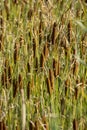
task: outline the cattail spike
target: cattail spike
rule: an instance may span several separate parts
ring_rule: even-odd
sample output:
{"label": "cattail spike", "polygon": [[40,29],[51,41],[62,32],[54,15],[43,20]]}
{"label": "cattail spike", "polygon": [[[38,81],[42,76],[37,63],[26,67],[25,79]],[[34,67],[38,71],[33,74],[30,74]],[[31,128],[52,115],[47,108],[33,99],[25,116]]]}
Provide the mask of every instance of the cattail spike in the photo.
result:
{"label": "cattail spike", "polygon": [[51,85],[51,88],[54,89],[54,77],[53,72],[50,68],[49,70],[49,77]]}
{"label": "cattail spike", "polygon": [[50,80],[47,76],[46,80],[47,88],[49,95],[51,95],[52,91]]}
{"label": "cattail spike", "polygon": [[14,50],[14,64],[16,64],[18,59],[18,45],[19,44],[15,43]]}
{"label": "cattail spike", "polygon": [[55,43],[56,33],[56,26],[57,26],[56,22],[54,22],[53,27],[52,34],[52,38],[51,36],[52,40],[52,45],[56,44]]}
{"label": "cattail spike", "polygon": [[40,60],[40,65],[42,71],[44,67],[44,57],[43,53],[41,53]]}
{"label": "cattail spike", "polygon": [[73,121],[73,130],[78,130],[77,121],[75,118]]}
{"label": "cattail spike", "polygon": [[27,87],[27,98],[29,101],[30,97],[30,82],[29,80]]}
{"label": "cattail spike", "polygon": [[19,86],[20,91],[23,87],[22,77],[20,73],[18,78]]}

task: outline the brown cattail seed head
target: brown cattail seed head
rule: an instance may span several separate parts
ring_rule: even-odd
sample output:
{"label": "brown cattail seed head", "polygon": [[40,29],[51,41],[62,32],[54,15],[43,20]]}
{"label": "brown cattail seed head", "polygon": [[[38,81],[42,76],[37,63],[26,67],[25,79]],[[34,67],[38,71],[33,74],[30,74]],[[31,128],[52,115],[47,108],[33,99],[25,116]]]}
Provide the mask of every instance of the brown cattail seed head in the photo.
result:
{"label": "brown cattail seed head", "polygon": [[44,65],[44,57],[43,53],[41,53],[40,60],[40,66],[43,71]]}
{"label": "brown cattail seed head", "polygon": [[23,83],[22,85],[23,81],[22,83],[22,77],[20,73],[18,78],[19,86],[20,91],[23,87]]}
{"label": "brown cattail seed head", "polygon": [[53,60],[53,68],[54,76],[57,77],[59,75],[60,71],[59,59],[57,62],[54,58]]}
{"label": "brown cattail seed head", "polygon": [[[4,39],[3,37],[4,29],[4,21],[2,17],[1,16],[0,19],[0,30],[1,28],[0,33],[0,51],[3,49],[3,45],[4,41],[3,43]],[[2,16],[2,10],[0,10],[0,15]]]}
{"label": "brown cattail seed head", "polygon": [[0,130],[3,130],[3,123],[4,122],[0,121]]}
{"label": "brown cattail seed head", "polygon": [[78,97],[78,89],[79,88],[75,87],[75,97],[76,101]]}
{"label": "brown cattail seed head", "polygon": [[52,45],[56,44],[55,43],[56,33],[56,28],[57,24],[54,22],[53,26],[52,35]]}
{"label": "brown cattail seed head", "polygon": [[42,12],[40,10],[40,18],[39,31],[39,46],[41,44],[42,38]]}
{"label": "brown cattail seed head", "polygon": [[63,97],[61,100],[61,110],[62,116],[64,114],[65,106],[65,99]]}
{"label": "brown cattail seed head", "polygon": [[19,44],[15,43],[14,50],[14,62],[16,65],[18,58],[18,45]]}
{"label": "brown cattail seed head", "polygon": [[30,82],[29,80],[27,87],[27,98],[29,101],[30,97]]}
{"label": "brown cattail seed head", "polygon": [[30,20],[31,20],[33,14],[33,10],[31,9],[30,8],[27,15],[29,21]]}
{"label": "brown cattail seed head", "polygon": [[49,71],[49,77],[51,85],[52,90],[54,87],[54,77],[53,72],[50,68]]}
{"label": "brown cattail seed head", "polygon": [[71,40],[71,22],[70,20],[67,26],[68,30],[68,31],[67,35],[69,44]]}
{"label": "brown cattail seed head", "polygon": [[35,128],[33,129],[38,130],[39,130],[39,123],[37,119],[35,122]]}
{"label": "brown cattail seed head", "polygon": [[33,124],[30,120],[29,122],[29,129],[31,130],[35,130],[35,127],[34,122]]}
{"label": "brown cattail seed head", "polygon": [[50,80],[47,76],[46,80],[47,88],[49,95],[51,95],[52,91]]}
{"label": "brown cattail seed head", "polygon": [[35,70],[37,73],[38,69],[38,57],[36,57],[35,62]]}
{"label": "brown cattail seed head", "polygon": [[76,77],[77,76],[79,69],[79,64],[75,59],[73,69],[73,73]]}
{"label": "brown cattail seed head", "polygon": [[13,80],[13,97],[15,98],[16,95],[18,90],[18,81],[14,79]]}
{"label": "brown cattail seed head", "polygon": [[21,35],[19,40],[20,46],[21,48],[23,46],[24,42],[23,35]]}
{"label": "brown cattail seed head", "polygon": [[73,121],[73,130],[78,130],[77,121],[75,118]]}
{"label": "brown cattail seed head", "polygon": [[30,68],[30,63],[28,61],[27,66],[28,73],[30,73],[31,67]]}
{"label": "brown cattail seed head", "polygon": [[49,52],[48,47],[48,43],[47,43],[44,45],[43,52],[45,59],[45,61],[47,57]]}
{"label": "brown cattail seed head", "polygon": [[18,0],[13,0],[14,4],[18,4]]}
{"label": "brown cattail seed head", "polygon": [[12,69],[10,65],[8,68],[8,79],[11,84],[11,79]]}
{"label": "brown cattail seed head", "polygon": [[34,38],[33,40],[33,56],[35,59],[36,55],[36,42]]}

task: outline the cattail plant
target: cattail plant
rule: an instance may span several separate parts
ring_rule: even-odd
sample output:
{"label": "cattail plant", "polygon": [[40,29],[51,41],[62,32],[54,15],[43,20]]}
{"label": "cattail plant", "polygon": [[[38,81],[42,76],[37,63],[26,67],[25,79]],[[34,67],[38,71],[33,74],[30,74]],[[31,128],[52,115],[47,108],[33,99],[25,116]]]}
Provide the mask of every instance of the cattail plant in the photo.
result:
{"label": "cattail plant", "polygon": [[65,80],[65,97],[67,95],[67,91],[70,83],[69,78]]}
{"label": "cattail plant", "polygon": [[73,130],[78,130],[78,124],[76,119],[74,119],[73,122]]}
{"label": "cattail plant", "polygon": [[0,130],[3,130],[3,123],[4,122],[0,121]]}
{"label": "cattail plant", "polygon": [[52,92],[52,90],[50,80],[47,76],[46,81],[47,86],[47,90],[49,94],[50,96]]}
{"label": "cattail plant", "polygon": [[9,83],[11,83],[12,75],[12,69],[10,65],[9,64],[8,71],[8,77]]}
{"label": "cattail plant", "polygon": [[30,97],[30,89],[31,85],[29,80],[27,87],[27,98],[29,101]]}
{"label": "cattail plant", "polygon": [[4,121],[3,122],[3,130],[7,130],[7,127]]}
{"label": "cattail plant", "polygon": [[42,12],[40,10],[40,17],[39,15],[40,19],[39,30],[39,46],[41,44],[42,40]]}
{"label": "cattail plant", "polygon": [[42,71],[44,67],[44,61],[45,61],[43,53],[41,53],[40,60],[40,65]]}
{"label": "cattail plant", "polygon": [[20,47],[21,48],[24,44],[24,39],[22,34],[19,39]]}
{"label": "cattail plant", "polygon": [[51,88],[54,89],[54,77],[53,72],[50,68],[49,70],[49,77],[51,85]]}
{"label": "cattail plant", "polygon": [[18,81],[15,79],[13,79],[13,98],[15,98],[18,91]]}
{"label": "cattail plant", "polygon": [[29,121],[29,130],[35,130],[34,127],[35,129],[35,124],[31,121]]}
{"label": "cattail plant", "polygon": [[13,0],[14,5],[15,4],[18,4],[18,0]]}
{"label": "cattail plant", "polygon": [[22,75],[20,74],[19,73],[18,80],[19,85],[19,89],[20,91],[23,87]]}
{"label": "cattail plant", "polygon": [[68,41],[70,44],[71,40],[71,22],[70,20],[67,26],[68,31],[67,32]]}
{"label": "cattail plant", "polygon": [[33,15],[33,10],[31,9],[30,8],[27,14],[28,21],[29,19],[30,21]]}
{"label": "cattail plant", "polygon": [[52,63],[54,75],[56,77],[59,75],[60,71],[60,67],[59,58],[57,61],[54,57],[53,59],[53,63]]}
{"label": "cattail plant", "polygon": [[39,130],[39,123],[37,119],[35,122],[35,126],[34,130]]}
{"label": "cattail plant", "polygon": [[1,80],[2,80],[2,84],[7,87],[8,83],[8,60],[6,58],[4,64],[4,69],[2,73]]}
{"label": "cattail plant", "polygon": [[1,121],[0,122],[0,130],[7,130],[7,127],[4,121],[5,120]]}
{"label": "cattail plant", "polygon": [[73,75],[77,76],[78,74],[79,68],[79,64],[77,60],[74,61],[73,71]]}
{"label": "cattail plant", "polygon": [[54,22],[52,32],[52,37],[51,35],[52,41],[52,45],[56,44],[55,43],[56,33],[56,29],[57,25],[56,22]]}
{"label": "cattail plant", "polygon": [[0,26],[1,30],[0,37],[0,52],[3,48],[4,41],[3,43],[4,40],[3,38],[4,28],[4,22],[3,18],[2,14],[2,10],[0,10],[0,14],[2,17],[0,17]]}
{"label": "cattail plant", "polygon": [[75,87],[75,92],[74,94],[76,101],[78,97],[78,89],[79,88]]}
{"label": "cattail plant", "polygon": [[7,76],[6,78],[6,73],[4,71],[1,76],[1,80],[2,86],[5,86],[6,84]]}
{"label": "cattail plant", "polygon": [[45,59],[45,61],[48,56],[49,51],[48,48],[48,43],[45,43],[43,50],[43,52]]}
{"label": "cattail plant", "polygon": [[57,62],[53,57],[53,68],[54,76],[56,77],[58,73],[57,70],[58,69],[57,66]]}
{"label": "cattail plant", "polygon": [[81,80],[82,86],[81,84],[82,94],[84,91],[84,85],[85,84],[84,80],[85,82],[84,77],[82,77]]}
{"label": "cattail plant", "polygon": [[61,110],[61,114],[64,115],[65,105],[65,100],[66,99],[62,98],[60,104],[61,102],[61,108],[60,106]]}
{"label": "cattail plant", "polygon": [[38,57],[36,57],[35,60],[35,70],[37,73],[38,69]]}
{"label": "cattail plant", "polygon": [[16,64],[18,59],[18,43],[15,43],[14,50],[14,64]]}
{"label": "cattail plant", "polygon": [[36,42],[34,38],[33,40],[33,56],[35,59],[36,55]]}
{"label": "cattail plant", "polygon": [[27,70],[29,74],[31,70],[31,68],[30,63],[28,61],[27,66]]}
{"label": "cattail plant", "polygon": [[8,69],[8,67],[9,63],[7,59],[5,59],[4,66],[4,72],[7,73]]}

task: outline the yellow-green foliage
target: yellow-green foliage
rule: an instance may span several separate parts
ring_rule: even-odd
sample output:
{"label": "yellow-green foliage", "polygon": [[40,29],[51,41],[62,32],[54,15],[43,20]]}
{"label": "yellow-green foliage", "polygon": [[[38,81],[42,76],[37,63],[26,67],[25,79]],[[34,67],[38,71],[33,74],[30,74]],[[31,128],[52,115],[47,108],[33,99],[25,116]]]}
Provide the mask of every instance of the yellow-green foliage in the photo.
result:
{"label": "yellow-green foliage", "polygon": [[87,130],[87,4],[86,0],[22,0],[1,0],[0,5],[1,5],[0,12],[0,130]]}

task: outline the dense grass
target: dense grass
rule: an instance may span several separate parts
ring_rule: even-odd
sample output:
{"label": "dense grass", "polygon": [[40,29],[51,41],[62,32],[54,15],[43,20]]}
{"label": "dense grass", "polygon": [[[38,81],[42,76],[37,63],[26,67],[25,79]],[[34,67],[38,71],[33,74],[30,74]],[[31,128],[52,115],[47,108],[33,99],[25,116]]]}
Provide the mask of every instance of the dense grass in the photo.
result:
{"label": "dense grass", "polygon": [[0,130],[87,130],[87,2],[84,0],[36,0],[38,1],[30,0],[7,0],[1,1],[0,16],[0,77]]}

